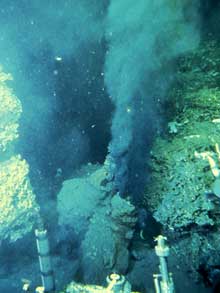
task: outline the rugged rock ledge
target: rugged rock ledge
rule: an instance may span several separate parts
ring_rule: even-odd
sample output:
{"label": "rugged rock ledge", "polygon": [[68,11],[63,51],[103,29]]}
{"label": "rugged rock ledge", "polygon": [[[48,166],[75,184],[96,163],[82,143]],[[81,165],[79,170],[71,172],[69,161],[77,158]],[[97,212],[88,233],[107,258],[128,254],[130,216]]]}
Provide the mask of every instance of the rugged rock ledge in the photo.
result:
{"label": "rugged rock ledge", "polygon": [[27,233],[31,231],[38,215],[39,208],[35,200],[35,196],[32,190],[28,176],[29,168],[27,162],[21,158],[20,154],[16,154],[15,145],[18,134],[19,120],[22,110],[21,104],[18,98],[13,93],[11,89],[6,85],[6,81],[13,79],[10,75],[2,72],[0,67],[0,212],[0,240],[8,239],[13,242],[22,237]]}
{"label": "rugged rock ledge", "polygon": [[219,157],[216,151],[216,145],[220,144],[220,76],[219,72],[220,44],[211,40],[208,42],[202,43],[198,49],[180,59],[179,71],[177,75],[177,82],[174,86],[164,106],[167,119],[167,128],[161,136],[157,138],[151,151],[151,159],[150,163],[151,175],[145,197],[147,204],[153,213],[156,220],[163,224],[164,232],[168,235],[173,246],[173,256],[181,261],[182,267],[186,266],[188,271],[192,271],[194,280],[200,278],[198,271],[202,269],[208,273],[220,264],[220,258],[218,252],[220,238],[219,234],[220,224],[220,202],[219,197],[207,198],[206,192],[211,191],[215,179],[210,169],[208,161],[196,155],[205,152],[209,153],[220,169]]}

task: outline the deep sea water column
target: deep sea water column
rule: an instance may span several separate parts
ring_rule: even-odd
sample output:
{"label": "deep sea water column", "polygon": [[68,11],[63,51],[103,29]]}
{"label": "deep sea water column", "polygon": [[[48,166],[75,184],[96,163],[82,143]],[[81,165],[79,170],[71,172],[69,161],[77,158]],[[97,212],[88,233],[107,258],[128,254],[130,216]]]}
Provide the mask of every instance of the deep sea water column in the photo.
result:
{"label": "deep sea water column", "polygon": [[163,97],[172,77],[173,69],[170,62],[180,54],[196,46],[199,39],[196,24],[197,1],[190,2],[161,0],[156,1],[144,0],[137,1],[129,0],[110,0],[106,24],[106,38],[108,42],[108,49],[106,54],[105,71],[105,82],[110,96],[115,106],[115,111],[111,128],[112,140],[109,146],[109,153],[110,169],[116,190],[122,195],[131,194],[135,202],[139,201],[146,177],[146,164],[147,152],[153,134],[157,128],[159,118],[156,112],[159,102]]}

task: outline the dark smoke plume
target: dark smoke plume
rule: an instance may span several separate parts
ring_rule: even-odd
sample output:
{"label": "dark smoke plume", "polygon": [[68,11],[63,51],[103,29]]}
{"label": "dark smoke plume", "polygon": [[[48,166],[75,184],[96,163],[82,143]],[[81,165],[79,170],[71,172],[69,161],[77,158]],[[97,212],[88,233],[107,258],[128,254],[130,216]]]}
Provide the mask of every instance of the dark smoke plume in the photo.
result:
{"label": "dark smoke plume", "polygon": [[158,127],[160,118],[156,113],[156,109],[168,86],[172,77],[172,69],[169,65],[174,58],[197,45],[199,38],[196,24],[197,2],[159,0],[155,1],[141,0],[137,1],[129,0],[111,0],[109,5],[106,26],[106,38],[108,42],[108,49],[106,54],[105,73],[105,81],[110,96],[115,106],[115,111],[111,127],[112,139],[109,149],[109,156],[111,161],[115,186],[122,196],[130,192],[136,202],[143,191],[144,181],[146,177],[146,158],[152,135]]}

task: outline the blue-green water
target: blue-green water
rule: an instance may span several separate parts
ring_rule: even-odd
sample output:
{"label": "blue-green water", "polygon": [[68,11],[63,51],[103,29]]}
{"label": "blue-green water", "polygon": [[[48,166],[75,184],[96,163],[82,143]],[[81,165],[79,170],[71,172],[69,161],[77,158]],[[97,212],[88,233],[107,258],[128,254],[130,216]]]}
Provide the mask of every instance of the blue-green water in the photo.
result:
{"label": "blue-green water", "polygon": [[[162,232],[169,237],[172,250],[170,266],[178,292],[208,292],[219,281],[220,261],[215,245],[218,230],[218,207],[204,204],[193,215],[193,220],[187,206],[177,225],[172,214],[169,219],[166,212],[169,201],[158,210],[163,212],[159,217],[156,206],[160,198],[154,188],[155,177],[160,179],[163,187],[164,172],[169,172],[171,163],[166,161],[167,149],[163,150],[164,156],[155,153],[155,141],[160,138],[171,144],[191,119],[176,115],[181,107],[187,113],[184,101],[178,100],[189,82],[187,90],[208,88],[217,91],[219,86],[218,73],[218,53],[207,62],[204,45],[204,59],[200,60],[195,53],[201,43],[213,45],[217,53],[220,10],[219,1],[139,0],[73,0],[55,1],[0,0],[0,111],[0,213],[0,292],[21,292],[23,278],[32,281],[32,290],[41,283],[34,231],[41,219],[48,232],[54,271],[55,271],[57,292],[74,279],[79,282],[105,285],[105,276],[113,271],[126,275],[135,290],[153,292],[153,273],[158,273],[158,260],[154,252],[153,238]],[[168,195],[174,197],[176,187],[182,184],[185,171],[177,170],[170,178],[170,183],[174,176],[177,183]],[[210,151],[217,156],[212,147],[216,141],[212,145],[199,147],[196,151]],[[200,225],[204,209],[211,218]],[[12,74],[13,80],[5,82],[3,72]],[[176,124],[175,133],[171,133],[166,126]],[[210,175],[204,174],[207,190]],[[186,261],[179,265],[179,260],[186,253]],[[183,62],[190,55],[190,66]],[[192,146],[190,157],[191,162],[195,150]],[[192,260],[187,263],[192,248]],[[210,167],[199,165],[203,171]],[[214,249],[209,248],[212,237]],[[196,78],[203,80],[202,87]],[[199,115],[197,120],[201,122],[203,116]],[[18,99],[23,107],[21,112],[19,106]],[[160,167],[153,170],[153,163]],[[207,67],[212,79],[210,83]],[[195,193],[195,199],[202,196]],[[218,110],[213,118],[217,119]],[[168,168],[162,168],[167,162]]]}

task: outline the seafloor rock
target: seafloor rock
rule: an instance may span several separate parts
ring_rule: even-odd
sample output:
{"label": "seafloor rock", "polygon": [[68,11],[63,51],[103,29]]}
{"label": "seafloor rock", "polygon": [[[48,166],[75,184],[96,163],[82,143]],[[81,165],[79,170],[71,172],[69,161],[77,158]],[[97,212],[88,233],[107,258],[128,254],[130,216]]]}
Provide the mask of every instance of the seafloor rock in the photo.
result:
{"label": "seafloor rock", "polygon": [[133,235],[133,232],[136,221],[134,206],[128,201],[122,198],[118,195],[109,194],[108,187],[105,191],[106,167],[98,167],[95,171],[91,172],[87,170],[84,177],[72,179],[65,182],[61,191],[58,195],[58,204],[59,222],[63,227],[68,226],[82,239],[81,248],[81,264],[82,272],[85,282],[99,283],[104,281],[106,275],[116,268],[119,273],[124,273],[128,267],[129,255],[128,246]]}
{"label": "seafloor rock", "polygon": [[[208,42],[203,44],[191,54],[181,59],[177,85],[173,89],[170,95],[170,99],[166,103],[166,113],[168,117],[168,132],[162,137],[158,137],[155,142],[151,152],[151,159],[150,164],[152,169],[149,187],[147,187],[146,194],[148,205],[154,213],[155,218],[164,225],[172,229],[180,229],[189,228],[189,226],[211,226],[216,224],[213,216],[217,207],[205,197],[206,190],[211,190],[214,179],[207,160],[203,160],[195,156],[195,153],[210,152],[215,161],[220,165],[218,156],[214,150],[215,145],[220,143],[220,123],[219,101],[220,95],[218,65],[216,61],[220,54],[217,43],[213,42]],[[172,126],[175,122],[176,132],[170,131],[170,121],[172,121]]]}
{"label": "seafloor rock", "polygon": [[197,271],[203,269],[205,273],[205,271],[211,271],[212,268],[218,268],[219,264],[219,245],[220,237],[219,233],[209,233],[207,229],[206,233],[200,232],[202,233],[190,233],[174,244],[171,250],[171,258],[170,256],[171,262],[173,259],[177,259],[179,264],[178,268],[181,269],[182,267],[182,271],[187,270],[193,277],[194,281],[201,282],[201,275],[200,277]]}
{"label": "seafloor rock", "polygon": [[19,127],[18,121],[20,117],[22,111],[21,104],[17,97],[13,94],[11,89],[7,86],[5,82],[13,78],[8,74],[3,73],[0,67],[0,161],[3,161],[4,159],[9,157],[12,152],[13,143],[18,136],[18,125]]}
{"label": "seafloor rock", "polygon": [[82,262],[84,270],[84,280],[91,283],[94,279],[102,283],[104,277],[114,270],[124,275],[129,265],[129,256],[128,245],[133,236],[133,230],[136,220],[134,213],[134,207],[129,202],[117,195],[116,195],[111,198],[107,198],[103,203],[103,205],[99,207],[91,219],[89,227],[82,244]]}
{"label": "seafloor rock", "polygon": [[167,188],[164,190],[160,190],[163,197],[162,201],[154,214],[155,219],[170,229],[180,229],[186,228],[191,225],[205,226],[206,225],[213,225],[214,223],[209,212],[213,210],[213,203],[207,200],[205,196],[205,189],[204,180],[202,180],[202,174],[201,162],[190,160],[187,148],[183,149],[178,149],[178,152],[170,152],[169,143],[163,145],[166,149],[166,155],[164,152],[164,158],[167,164],[167,168],[166,173],[163,178],[167,178],[163,185]]}
{"label": "seafloor rock", "polygon": [[11,75],[3,74],[0,67],[0,240],[7,239],[13,242],[22,237],[28,232],[30,232],[37,217],[39,209],[28,178],[29,167],[25,160],[15,153],[14,146],[15,139],[18,137],[18,122],[22,110],[20,101],[14,96],[11,89],[7,87],[5,81],[11,79]]}
{"label": "seafloor rock", "polygon": [[[63,186],[57,197],[57,208],[59,215],[59,226],[70,226],[74,231],[77,237],[81,239],[84,235],[88,227],[91,218],[96,211],[99,203],[104,197],[104,192],[97,188],[96,182],[98,179],[94,181],[94,174],[87,171],[85,176],[81,178],[76,178],[64,181]],[[95,174],[99,173],[99,170],[95,170]]]}
{"label": "seafloor rock", "polygon": [[[59,293],[77,293],[81,292],[86,293],[107,293],[112,292],[114,291],[109,289],[109,285],[105,287],[93,285],[86,285],[80,284],[73,282],[71,282],[67,287],[65,291]],[[135,292],[131,291],[131,286],[130,284],[126,282],[122,291],[121,289],[120,292],[138,293],[140,292]]]}
{"label": "seafloor rock", "polygon": [[35,197],[32,191],[28,177],[29,168],[26,162],[18,155],[0,164],[0,232],[0,239],[8,239],[11,241],[15,241],[20,238],[28,232],[30,232],[33,226],[33,224],[38,214],[38,207],[35,201]]}
{"label": "seafloor rock", "polygon": [[[220,216],[220,201],[217,196],[211,200],[206,195],[206,191],[212,191],[212,186],[215,180],[208,161],[194,154],[208,152],[220,170],[220,157],[216,149],[216,145],[220,145],[220,80],[219,69],[220,45],[215,42],[206,42],[191,54],[181,58],[178,76],[178,82],[173,88],[169,98],[166,102],[166,110],[168,129],[162,136],[157,138],[152,148],[150,166],[152,171],[150,175],[145,197],[149,208],[153,212],[156,219],[163,224],[164,230],[169,236],[170,241],[174,243],[175,259],[177,258],[186,270],[192,272],[194,281],[199,278],[198,272],[201,267],[211,271],[220,261],[217,245],[219,238]],[[175,124],[175,131],[170,131],[170,121]]]}

